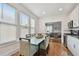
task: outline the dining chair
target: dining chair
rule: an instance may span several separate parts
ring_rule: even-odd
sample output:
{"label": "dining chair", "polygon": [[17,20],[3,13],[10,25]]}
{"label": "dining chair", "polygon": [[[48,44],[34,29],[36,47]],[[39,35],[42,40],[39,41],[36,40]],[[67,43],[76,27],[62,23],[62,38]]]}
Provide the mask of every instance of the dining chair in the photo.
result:
{"label": "dining chair", "polygon": [[21,38],[19,39],[20,41],[20,56],[30,56],[30,40],[25,38]]}
{"label": "dining chair", "polygon": [[26,34],[26,38],[30,38],[32,35],[33,34]]}
{"label": "dining chair", "polygon": [[49,36],[46,36],[45,39],[45,48],[46,50],[49,46]]}
{"label": "dining chair", "polygon": [[44,44],[43,42],[41,45],[41,49],[43,49],[47,52],[45,53],[48,53],[49,43],[49,36],[45,36]]}

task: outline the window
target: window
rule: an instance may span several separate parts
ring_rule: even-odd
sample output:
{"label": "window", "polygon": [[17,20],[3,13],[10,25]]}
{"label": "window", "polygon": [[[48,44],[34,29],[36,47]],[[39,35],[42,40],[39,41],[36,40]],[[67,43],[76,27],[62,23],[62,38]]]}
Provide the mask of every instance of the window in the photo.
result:
{"label": "window", "polygon": [[[16,33],[16,27],[15,18],[16,10],[14,8],[7,4],[2,4],[4,3],[0,4],[0,44],[3,43],[4,43],[16,40],[16,35],[17,31]],[[2,10],[2,8],[3,8],[3,9]],[[2,11],[3,11],[3,12],[2,13]]]}
{"label": "window", "polygon": [[35,19],[31,18],[30,22],[31,20],[31,34],[34,34],[35,32]]}
{"label": "window", "polygon": [[47,32],[50,33],[52,32],[52,26],[47,26],[46,29]]}
{"label": "window", "polygon": [[31,19],[31,27],[35,27],[35,20],[33,19]]}
{"label": "window", "polygon": [[25,38],[27,33],[28,35],[29,33],[29,16],[25,15],[27,14],[21,13],[20,14],[20,33],[21,31],[20,37]]}
{"label": "window", "polygon": [[12,7],[7,4],[3,4],[3,21],[8,23],[15,24],[15,18],[16,10]]}
{"label": "window", "polygon": [[16,40],[16,26],[13,26],[5,24],[0,24],[0,44],[3,43],[11,41]]}
{"label": "window", "polygon": [[1,20],[2,8],[2,4],[0,2],[0,18]]}
{"label": "window", "polygon": [[27,32],[29,32],[27,28],[22,28],[21,26],[21,36],[22,38],[26,38],[26,34],[30,34]]}
{"label": "window", "polygon": [[2,3],[0,5],[0,44],[12,41],[19,39],[20,37],[25,38],[27,33],[28,35],[31,31],[32,34],[35,33],[35,19],[31,18],[31,22],[29,19],[29,16],[28,15],[21,12],[20,11],[19,15],[17,14],[19,17],[20,18],[16,17],[16,13],[17,13],[15,8],[14,8],[8,4]]}
{"label": "window", "polygon": [[26,15],[22,13],[20,13],[20,24],[24,26],[29,26],[29,17]]}
{"label": "window", "polygon": [[35,32],[35,28],[31,28],[31,34],[34,34]]}

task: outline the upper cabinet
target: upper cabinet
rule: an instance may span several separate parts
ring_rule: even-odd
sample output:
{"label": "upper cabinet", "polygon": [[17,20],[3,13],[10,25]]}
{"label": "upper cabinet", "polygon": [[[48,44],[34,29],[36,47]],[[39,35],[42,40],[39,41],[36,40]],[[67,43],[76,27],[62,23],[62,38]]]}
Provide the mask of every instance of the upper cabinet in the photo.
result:
{"label": "upper cabinet", "polygon": [[73,27],[78,27],[79,25],[79,10],[78,12],[79,8],[79,7],[76,7],[73,12]]}
{"label": "upper cabinet", "polygon": [[69,19],[72,20],[73,20],[73,27],[79,27],[79,6],[77,6],[72,12],[69,16]]}

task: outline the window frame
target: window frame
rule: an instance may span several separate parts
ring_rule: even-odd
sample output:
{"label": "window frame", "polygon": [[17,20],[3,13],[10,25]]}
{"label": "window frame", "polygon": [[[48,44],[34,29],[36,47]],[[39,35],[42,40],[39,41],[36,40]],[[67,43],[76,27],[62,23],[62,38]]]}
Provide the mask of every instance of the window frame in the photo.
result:
{"label": "window frame", "polygon": [[[21,11],[20,10],[19,14],[20,26],[27,27],[29,27],[29,23],[30,17],[29,15]],[[21,25],[21,21],[20,16],[22,14],[28,17],[28,26],[26,25]]]}
{"label": "window frame", "polygon": [[[25,13],[24,12],[19,10],[13,6],[9,4],[5,3],[6,4],[15,9],[16,13],[15,11],[15,23],[14,24],[12,23],[0,21],[0,24],[2,24],[14,26],[16,27],[16,40],[18,41],[21,36],[21,28],[22,28],[28,29],[28,34],[31,34],[31,26],[30,22],[31,24],[30,19],[32,18],[29,14]],[[28,20],[28,26],[26,26],[20,25],[20,12],[21,12],[25,15],[29,17]],[[2,5],[1,10],[2,10],[1,15],[1,19],[3,19],[3,7]],[[5,42],[2,44],[7,43],[9,42]],[[34,28],[34,33],[35,31],[35,26]],[[0,4],[5,4],[3,3],[2,3]],[[35,20],[34,17],[33,19]],[[13,42],[12,40],[11,42]],[[26,29],[26,31],[27,31],[27,30]],[[0,42],[0,44],[1,44],[1,43]]]}
{"label": "window frame", "polygon": [[[16,13],[17,9],[9,4],[5,3],[0,3],[2,4],[1,8],[2,6],[1,11],[2,9],[1,14],[1,18],[0,19],[4,20],[2,19],[4,19],[3,16],[3,4],[6,4],[12,8],[15,9],[15,16],[14,20],[15,18],[15,23],[5,22],[7,21],[3,22],[5,21],[0,21],[0,25],[3,24],[4,26],[7,25],[5,26],[9,25],[13,27],[13,25],[16,29],[15,28],[16,32],[16,36],[15,34],[16,38],[16,39],[6,42],[0,43],[0,44],[4,44],[9,42],[13,42],[13,41],[17,40],[17,24],[16,19],[17,21],[16,17],[17,11]],[[1,33],[0,32],[0,34],[1,34]]]}
{"label": "window frame", "polygon": [[14,14],[15,19],[14,17],[14,23],[12,23],[4,21],[0,21],[1,22],[9,24],[13,24],[16,25],[16,15],[17,9],[11,5],[7,3],[2,3],[2,18],[3,20],[7,20],[9,19],[5,19],[4,15],[3,12],[4,14],[3,8],[4,4],[9,6],[10,7],[15,10],[15,16]]}
{"label": "window frame", "polygon": [[[21,28],[29,29],[27,30],[28,32],[29,35],[30,33],[30,16],[27,14],[21,11],[19,11],[19,22],[20,34],[20,38],[21,36]],[[20,13],[21,15],[21,13],[27,16],[28,18],[28,26],[24,25],[21,25],[20,15],[21,17]],[[26,34],[27,34],[27,33],[26,32]]]}
{"label": "window frame", "polygon": [[[31,16],[30,21],[30,34],[35,34],[35,23],[36,23],[34,18],[32,17]],[[31,19],[34,20],[34,27],[31,26],[32,24],[31,23]],[[33,28],[34,32],[34,33],[31,32]]]}

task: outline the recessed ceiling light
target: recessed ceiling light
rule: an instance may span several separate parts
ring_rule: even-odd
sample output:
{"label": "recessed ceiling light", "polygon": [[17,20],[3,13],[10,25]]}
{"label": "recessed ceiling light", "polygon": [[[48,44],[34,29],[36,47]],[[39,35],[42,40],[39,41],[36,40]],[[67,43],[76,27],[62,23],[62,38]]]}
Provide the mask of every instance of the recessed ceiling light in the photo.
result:
{"label": "recessed ceiling light", "polygon": [[58,11],[62,11],[63,9],[64,8],[59,8]]}
{"label": "recessed ceiling light", "polygon": [[45,15],[46,13],[46,11],[43,11],[42,14]]}

